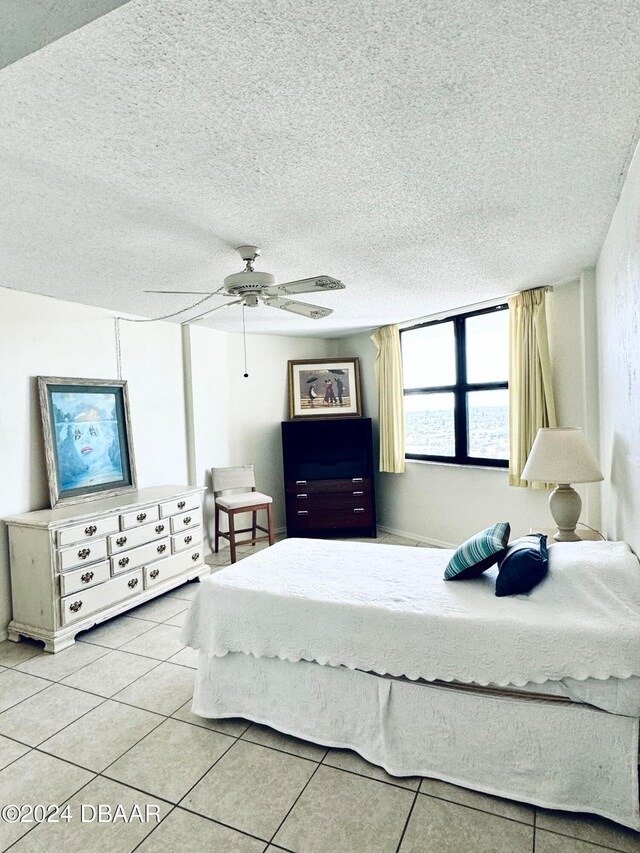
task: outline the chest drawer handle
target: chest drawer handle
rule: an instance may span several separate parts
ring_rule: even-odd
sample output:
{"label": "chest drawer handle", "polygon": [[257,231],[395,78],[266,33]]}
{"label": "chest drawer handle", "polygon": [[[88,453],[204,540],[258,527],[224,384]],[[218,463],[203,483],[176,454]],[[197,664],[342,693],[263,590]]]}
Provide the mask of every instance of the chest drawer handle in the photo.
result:
{"label": "chest drawer handle", "polygon": [[69,605],[69,609],[71,612],[76,613],[81,609],[82,605],[82,601],[81,600],[77,601],[76,601]]}
{"label": "chest drawer handle", "polygon": [[84,583],[90,583],[90,582],[94,577],[94,572],[93,571],[89,572],[88,572],[81,575],[81,582]]}
{"label": "chest drawer handle", "polygon": [[352,478],[352,482],[355,483],[359,483],[363,482],[363,478],[359,477],[355,478]]}
{"label": "chest drawer handle", "polygon": [[83,560],[85,559],[90,555],[91,551],[89,548],[84,548],[80,550],[79,549],[77,557]]}
{"label": "chest drawer handle", "polygon": [[147,514],[148,513],[144,512],[143,513],[139,513],[136,517],[137,521],[141,523],[142,522],[147,518]]}
{"label": "chest drawer handle", "polygon": [[200,556],[199,552],[195,552],[192,556],[192,560],[195,562],[196,561],[200,558]]}
{"label": "chest drawer handle", "polygon": [[193,538],[191,535],[188,535],[184,537],[184,543],[188,545],[189,544],[190,544]]}
{"label": "chest drawer handle", "polygon": [[132,589],[136,587],[138,584],[138,578],[132,578],[132,579],[128,581],[128,587]]}
{"label": "chest drawer handle", "polygon": [[119,537],[116,541],[116,546],[121,547],[125,545],[127,541],[127,537],[125,536],[121,536],[123,537]]}
{"label": "chest drawer handle", "polygon": [[156,568],[151,571],[150,574],[151,579],[154,579],[158,577],[160,573],[159,569]]}
{"label": "chest drawer handle", "polygon": [[123,558],[118,561],[118,565],[123,568],[127,566],[129,562],[130,561],[128,557],[124,557],[126,558]]}
{"label": "chest drawer handle", "polygon": [[155,527],[155,531],[158,535],[159,534],[163,532],[165,528],[164,524],[160,524]]}
{"label": "chest drawer handle", "polygon": [[166,544],[162,544],[158,546],[157,547],[157,552],[161,554],[166,550]]}
{"label": "chest drawer handle", "polygon": [[186,502],[183,500],[182,500],[177,503],[177,508],[180,510],[184,509],[185,505],[186,507]]}
{"label": "chest drawer handle", "polygon": [[363,496],[363,491],[353,491],[353,496]]}
{"label": "chest drawer handle", "polygon": [[91,536],[95,533],[97,532],[97,526],[95,525],[90,525],[86,527],[84,531],[87,536]]}
{"label": "chest drawer handle", "polygon": [[299,511],[296,513],[300,516],[306,516],[308,515],[308,511]]}
{"label": "chest drawer handle", "polygon": [[296,486],[305,486],[307,485],[307,481],[305,480],[296,480]]}
{"label": "chest drawer handle", "polygon": [[365,512],[365,509],[363,508],[354,508],[354,513],[361,513]]}
{"label": "chest drawer handle", "polygon": [[296,497],[299,499],[307,499],[308,497],[309,496],[305,493],[301,493],[296,495]]}
{"label": "chest drawer handle", "polygon": [[192,520],[191,516],[187,516],[183,518],[183,524],[188,525],[191,521]]}

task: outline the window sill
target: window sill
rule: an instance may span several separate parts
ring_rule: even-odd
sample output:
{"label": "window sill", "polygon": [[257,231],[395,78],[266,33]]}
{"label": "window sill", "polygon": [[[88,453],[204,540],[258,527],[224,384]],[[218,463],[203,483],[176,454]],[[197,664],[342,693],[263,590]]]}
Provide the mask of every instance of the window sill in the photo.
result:
{"label": "window sill", "polygon": [[509,470],[507,467],[486,465],[478,465],[449,462],[445,462],[430,460],[413,459],[405,458],[405,464],[430,465],[450,468],[471,470],[478,471],[492,471],[501,472],[508,476]]}

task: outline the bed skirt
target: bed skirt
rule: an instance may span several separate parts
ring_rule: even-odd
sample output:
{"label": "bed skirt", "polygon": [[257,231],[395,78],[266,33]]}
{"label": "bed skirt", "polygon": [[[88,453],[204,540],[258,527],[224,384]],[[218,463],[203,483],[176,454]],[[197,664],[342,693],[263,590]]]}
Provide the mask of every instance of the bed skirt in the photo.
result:
{"label": "bed skirt", "polygon": [[638,798],[638,718],[608,713],[583,704],[524,696],[487,694],[420,682],[406,682],[342,668],[231,653],[221,657],[209,657],[201,651],[193,703],[193,713],[210,718],[241,717],[321,745],[351,749],[394,776],[427,776],[486,793],[548,808],[597,814],[634,829],[640,829]]}

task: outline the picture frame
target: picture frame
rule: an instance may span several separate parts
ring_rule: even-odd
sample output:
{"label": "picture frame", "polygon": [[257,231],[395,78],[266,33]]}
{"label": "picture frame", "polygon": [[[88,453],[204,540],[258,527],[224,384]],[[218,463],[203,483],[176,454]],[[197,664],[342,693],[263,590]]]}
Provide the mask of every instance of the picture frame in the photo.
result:
{"label": "picture frame", "polygon": [[359,358],[343,358],[288,360],[289,414],[290,419],[338,417],[362,417],[361,400]]}
{"label": "picture frame", "polygon": [[110,497],[136,490],[137,484],[127,385],[126,380],[104,380],[39,376],[37,380],[43,428],[46,462],[51,507],[79,503],[103,497]]}

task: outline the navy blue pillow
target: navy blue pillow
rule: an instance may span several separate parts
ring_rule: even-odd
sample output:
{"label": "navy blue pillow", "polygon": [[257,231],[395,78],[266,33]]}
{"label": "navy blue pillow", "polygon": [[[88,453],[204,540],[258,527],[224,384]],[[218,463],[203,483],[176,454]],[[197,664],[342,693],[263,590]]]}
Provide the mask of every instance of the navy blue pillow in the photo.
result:
{"label": "navy blue pillow", "polygon": [[504,557],[498,562],[499,570],[495,591],[496,596],[506,596],[527,593],[537,585],[544,577],[548,570],[547,537],[542,534],[530,534],[513,541],[507,548]]}

